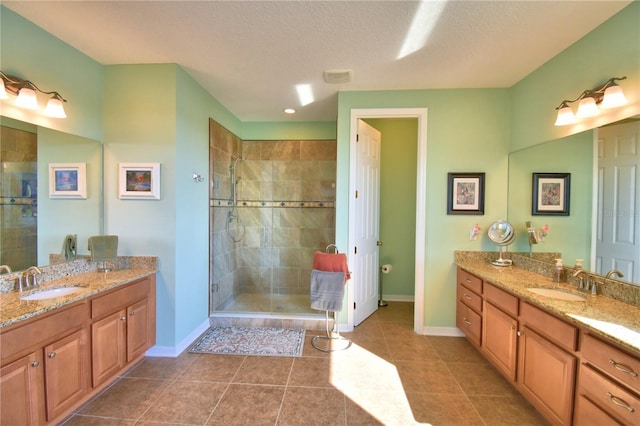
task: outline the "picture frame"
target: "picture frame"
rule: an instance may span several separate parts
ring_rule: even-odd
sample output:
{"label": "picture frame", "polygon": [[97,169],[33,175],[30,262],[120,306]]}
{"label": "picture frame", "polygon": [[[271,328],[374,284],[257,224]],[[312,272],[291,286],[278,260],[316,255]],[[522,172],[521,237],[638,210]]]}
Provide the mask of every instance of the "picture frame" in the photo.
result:
{"label": "picture frame", "polygon": [[570,183],[571,173],[540,173],[534,172],[532,175],[532,215],[545,215],[566,216],[570,216]]}
{"label": "picture frame", "polygon": [[119,163],[119,191],[118,193],[119,199],[160,199],[160,163]]}
{"label": "picture frame", "polygon": [[476,173],[448,173],[447,204],[447,214],[452,215],[484,215],[485,181],[485,172],[478,172]]}
{"label": "picture frame", "polygon": [[49,198],[54,199],[87,199],[86,180],[86,163],[49,163]]}

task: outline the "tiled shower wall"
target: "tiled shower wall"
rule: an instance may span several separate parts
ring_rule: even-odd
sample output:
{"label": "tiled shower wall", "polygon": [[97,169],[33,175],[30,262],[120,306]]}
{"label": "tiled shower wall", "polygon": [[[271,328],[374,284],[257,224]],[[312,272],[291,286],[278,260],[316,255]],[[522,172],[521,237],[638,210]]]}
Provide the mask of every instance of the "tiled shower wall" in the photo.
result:
{"label": "tiled shower wall", "polygon": [[[334,242],[335,226],[335,206],[336,140],[242,141],[212,120],[210,147],[211,174],[210,209],[211,232],[210,239],[210,270],[211,306],[213,311],[222,311],[239,293],[281,294],[308,294],[313,253]],[[240,226],[231,221],[231,234],[237,237],[244,235],[240,242],[234,242],[227,231],[228,215],[232,208],[231,166],[238,155],[243,159],[237,163],[236,175],[237,185],[237,201],[235,213],[239,216]]]}
{"label": "tiled shower wall", "polygon": [[1,126],[0,145],[0,246],[0,264],[7,264],[14,270],[21,270],[37,263],[37,135],[33,133]]}

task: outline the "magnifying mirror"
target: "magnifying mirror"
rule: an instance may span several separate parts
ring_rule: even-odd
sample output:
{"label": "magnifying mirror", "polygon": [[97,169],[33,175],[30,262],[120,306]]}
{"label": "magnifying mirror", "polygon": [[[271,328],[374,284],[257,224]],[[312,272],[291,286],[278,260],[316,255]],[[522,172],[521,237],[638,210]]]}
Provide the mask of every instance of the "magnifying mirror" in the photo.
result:
{"label": "magnifying mirror", "polygon": [[515,238],[515,233],[511,224],[505,221],[496,221],[489,227],[488,236],[490,240],[499,246],[499,258],[491,262],[494,266],[509,266],[512,264],[512,260],[508,259],[504,259],[503,255],[504,253],[504,247],[512,243]]}

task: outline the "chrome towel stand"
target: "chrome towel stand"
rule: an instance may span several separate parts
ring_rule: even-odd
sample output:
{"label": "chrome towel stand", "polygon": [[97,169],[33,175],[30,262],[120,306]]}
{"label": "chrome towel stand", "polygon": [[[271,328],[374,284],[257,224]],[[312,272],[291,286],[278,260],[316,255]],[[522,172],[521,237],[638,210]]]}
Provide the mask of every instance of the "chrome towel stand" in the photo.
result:
{"label": "chrome towel stand", "polygon": [[[325,313],[326,336],[317,335],[312,338],[311,343],[315,349],[325,352],[334,352],[348,349],[352,344],[351,340],[345,338],[340,335],[337,325],[337,312],[333,310],[333,326],[331,331],[329,327],[329,312],[328,309]],[[334,249],[336,254],[339,253],[336,244],[329,244],[325,249],[325,253],[330,253],[331,249]],[[333,346],[333,342],[340,342],[341,344],[334,348]],[[325,341],[326,345],[320,345],[317,341]]]}

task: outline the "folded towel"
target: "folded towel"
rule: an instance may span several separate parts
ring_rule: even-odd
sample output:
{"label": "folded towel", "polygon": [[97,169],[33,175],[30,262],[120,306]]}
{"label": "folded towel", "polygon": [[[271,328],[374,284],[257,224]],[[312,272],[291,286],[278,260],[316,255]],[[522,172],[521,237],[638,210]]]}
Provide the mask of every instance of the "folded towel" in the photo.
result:
{"label": "folded towel", "polygon": [[350,273],[348,269],[347,258],[345,253],[327,253],[316,251],[313,258],[313,269],[321,271],[332,272],[343,272],[345,275],[345,282],[350,279]]}
{"label": "folded towel", "polygon": [[106,235],[102,236],[93,236],[88,239],[89,249],[91,252],[91,261],[101,261],[113,259],[117,257],[118,236],[110,235]]}
{"label": "folded towel", "polygon": [[75,235],[69,234],[63,239],[62,251],[61,253],[65,260],[68,261],[76,259],[77,251],[77,239]]}
{"label": "folded towel", "polygon": [[318,310],[333,311],[340,311],[342,307],[344,295],[344,291],[345,273],[341,272],[329,272],[316,270],[312,270],[311,277],[311,287],[310,292],[311,308]]}

